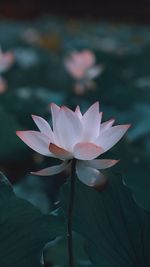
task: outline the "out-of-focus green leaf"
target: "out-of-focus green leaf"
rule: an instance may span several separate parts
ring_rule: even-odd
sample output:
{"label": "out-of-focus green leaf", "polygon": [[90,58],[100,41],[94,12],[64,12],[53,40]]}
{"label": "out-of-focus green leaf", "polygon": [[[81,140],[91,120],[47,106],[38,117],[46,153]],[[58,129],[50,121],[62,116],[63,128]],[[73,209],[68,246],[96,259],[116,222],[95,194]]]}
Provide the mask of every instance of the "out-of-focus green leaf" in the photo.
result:
{"label": "out-of-focus green leaf", "polygon": [[53,215],[44,215],[37,209],[28,202],[19,198],[14,194],[13,190],[6,177],[5,178],[1,173],[0,178],[0,245],[0,266],[7,267],[36,267],[40,266],[40,262],[42,251],[44,247],[47,242],[53,239],[58,235],[63,233],[63,221],[57,219],[57,217]]}
{"label": "out-of-focus green leaf", "polygon": [[[108,187],[102,192],[98,192],[82,184],[78,180],[76,190],[76,197],[74,211],[74,230],[83,235],[86,240],[86,249],[91,260],[94,266],[103,267],[146,267],[150,266],[150,256],[148,249],[150,246],[149,238],[144,238],[149,234],[150,218],[149,214],[136,205],[129,190],[124,186],[120,177],[116,176],[110,176]],[[65,210],[68,202],[68,186],[65,186],[61,198],[62,204]],[[146,224],[148,228],[144,228]]]}
{"label": "out-of-focus green leaf", "polygon": [[[49,267],[48,263],[51,263],[53,267],[57,266],[66,267],[68,266],[68,256],[67,241],[67,237],[61,236],[59,237],[53,241],[49,242],[45,248],[44,251],[43,256],[44,254],[44,260],[47,264]],[[92,267],[92,265],[85,251],[85,243],[83,238],[78,234],[74,232],[73,234],[73,238],[74,254],[75,266],[78,267]]]}
{"label": "out-of-focus green leaf", "polygon": [[149,191],[150,185],[150,171],[149,167],[145,164],[144,163],[140,163],[140,164],[136,165],[138,164],[132,166],[131,164],[129,167],[129,169],[126,175],[124,175],[124,182],[127,187],[130,188],[130,189],[133,194],[134,199],[138,205],[145,209],[146,210],[150,211],[150,195]]}

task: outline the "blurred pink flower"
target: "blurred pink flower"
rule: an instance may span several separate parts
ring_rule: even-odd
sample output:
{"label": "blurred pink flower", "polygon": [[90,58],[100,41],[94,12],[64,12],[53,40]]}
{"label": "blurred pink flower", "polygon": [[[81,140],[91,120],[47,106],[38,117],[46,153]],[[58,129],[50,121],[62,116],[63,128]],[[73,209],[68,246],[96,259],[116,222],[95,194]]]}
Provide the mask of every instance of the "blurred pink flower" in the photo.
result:
{"label": "blurred pink flower", "polygon": [[6,80],[2,77],[0,75],[0,94],[2,94],[6,92],[7,88],[7,84]]}
{"label": "blurred pink flower", "polygon": [[16,133],[30,148],[43,155],[60,159],[64,162],[59,165],[50,167],[34,173],[32,174],[47,176],[57,174],[66,169],[70,166],[70,162],[74,157],[76,160],[76,172],[79,179],[87,185],[97,187],[103,183],[105,179],[104,175],[98,170],[108,168],[116,164],[119,161],[108,159],[94,159],[96,158],[104,153],[116,144],[126,132],[130,125],[124,125],[112,126],[115,120],[111,120],[101,123],[102,115],[99,111],[99,103],[95,102],[82,116],[82,114],[78,105],[74,112],[65,106],[60,107],[53,103],[51,104],[52,120],[53,128],[41,117],[33,115],[32,117],[40,131],[17,131]]}
{"label": "blurred pink flower", "polygon": [[76,83],[74,89],[77,94],[82,94],[88,89],[93,88],[92,82],[91,81],[99,75],[101,74],[104,68],[102,65],[95,65],[96,61],[96,60],[95,56],[93,52],[89,50],[84,50],[81,52],[73,52],[69,57],[65,59],[64,64],[66,69],[70,74],[76,81]]}
{"label": "blurred pink flower", "polygon": [[0,49],[0,73],[6,72],[12,65],[14,62],[15,58],[13,53],[11,52],[5,52],[3,53]]}
{"label": "blurred pink flower", "polygon": [[81,52],[73,52],[69,57],[65,59],[64,64],[67,70],[73,78],[77,80],[86,79],[90,79],[90,80],[94,78],[100,74],[102,70],[102,67],[97,65],[95,65],[95,60],[96,62],[95,56],[93,52],[89,50],[85,50]]}

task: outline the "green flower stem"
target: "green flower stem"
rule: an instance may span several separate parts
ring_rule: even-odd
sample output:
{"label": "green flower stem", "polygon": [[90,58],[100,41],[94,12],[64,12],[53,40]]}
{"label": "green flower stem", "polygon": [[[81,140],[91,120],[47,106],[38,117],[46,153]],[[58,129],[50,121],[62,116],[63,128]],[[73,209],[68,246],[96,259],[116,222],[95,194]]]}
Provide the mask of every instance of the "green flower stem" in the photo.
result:
{"label": "green flower stem", "polygon": [[70,189],[69,203],[68,212],[68,222],[67,227],[68,233],[67,231],[68,247],[68,251],[69,263],[69,267],[74,267],[74,263],[73,248],[72,228],[72,226],[73,211],[75,195],[75,190],[76,174],[75,167],[76,163],[76,159],[74,159],[72,160],[71,171]]}

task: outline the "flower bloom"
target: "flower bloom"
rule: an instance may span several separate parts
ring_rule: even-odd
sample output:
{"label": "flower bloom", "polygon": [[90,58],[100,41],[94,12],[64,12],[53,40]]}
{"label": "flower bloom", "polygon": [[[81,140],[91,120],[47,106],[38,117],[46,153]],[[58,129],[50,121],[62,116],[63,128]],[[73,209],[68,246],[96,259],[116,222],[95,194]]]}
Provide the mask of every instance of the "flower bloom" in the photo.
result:
{"label": "flower bloom", "polygon": [[103,159],[95,159],[104,153],[117,143],[126,132],[130,125],[123,125],[113,126],[114,120],[111,120],[101,123],[102,115],[99,111],[99,103],[95,102],[82,116],[82,114],[78,105],[74,112],[65,106],[60,107],[53,103],[51,104],[52,120],[52,127],[42,118],[38,116],[32,115],[33,119],[40,131],[17,131],[17,135],[30,147],[37,152],[43,155],[58,158],[64,162],[60,165],[49,167],[33,174],[47,176],[57,174],[69,167],[72,159],[76,158],[76,172],[79,179],[87,185],[97,187],[103,183],[104,179],[104,175],[98,170],[108,168],[114,165],[118,162],[117,160]]}
{"label": "flower bloom", "polygon": [[89,50],[84,50],[81,52],[73,52],[69,57],[65,59],[64,64],[66,69],[70,74],[77,82],[76,87],[75,85],[75,90],[77,94],[81,94],[88,89],[92,88],[92,84],[91,81],[103,72],[103,66],[101,65],[95,65],[96,60],[95,56],[93,52]]}
{"label": "flower bloom", "polygon": [[0,48],[0,73],[6,72],[12,65],[14,63],[15,57],[14,59],[14,54],[11,52],[7,52],[3,53]]}
{"label": "flower bloom", "polygon": [[1,76],[0,77],[0,94],[2,94],[6,92],[7,90],[7,83],[5,79]]}
{"label": "flower bloom", "polygon": [[70,57],[66,59],[64,63],[66,68],[71,75],[74,79],[78,80],[82,79],[86,77],[91,79],[96,77],[101,71],[101,67],[99,66],[95,66],[95,60],[96,62],[95,56],[92,51],[88,50],[85,50],[81,52],[73,52],[70,56]]}

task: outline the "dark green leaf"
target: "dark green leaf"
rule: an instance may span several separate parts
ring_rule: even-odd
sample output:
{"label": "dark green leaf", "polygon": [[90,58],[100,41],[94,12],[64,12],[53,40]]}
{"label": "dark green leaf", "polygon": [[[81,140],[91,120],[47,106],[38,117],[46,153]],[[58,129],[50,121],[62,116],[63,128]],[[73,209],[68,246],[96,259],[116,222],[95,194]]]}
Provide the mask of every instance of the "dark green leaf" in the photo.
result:
{"label": "dark green leaf", "polygon": [[[83,235],[86,239],[87,243],[86,247],[93,264],[98,267],[150,267],[150,258],[148,250],[150,247],[150,240],[146,237],[149,233],[150,220],[149,219],[148,214],[138,207],[134,201],[130,192],[123,184],[121,178],[112,176],[109,180],[109,184],[106,190],[102,192],[97,192],[81,183],[77,182],[75,207],[74,210],[74,230]],[[66,210],[66,208],[68,201],[68,189],[65,185],[62,196],[62,204]],[[147,226],[145,229],[145,223]]]}
{"label": "dark green leaf", "polygon": [[130,189],[133,194],[134,199],[138,205],[145,209],[150,211],[150,195],[149,191],[150,185],[150,172],[149,168],[146,164],[142,163],[139,164],[131,166],[130,166],[127,174],[124,178],[124,182]]}
{"label": "dark green leaf", "polygon": [[40,260],[42,253],[43,248],[47,242],[51,240],[57,236],[55,235],[62,233],[62,221],[57,221],[57,217],[53,215],[44,215],[37,209],[28,202],[19,198],[15,196],[11,186],[6,178],[1,174],[0,177],[0,266],[7,267],[36,267],[40,266]]}

